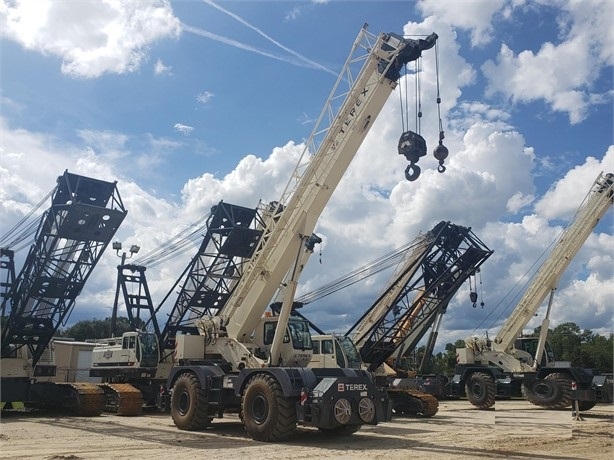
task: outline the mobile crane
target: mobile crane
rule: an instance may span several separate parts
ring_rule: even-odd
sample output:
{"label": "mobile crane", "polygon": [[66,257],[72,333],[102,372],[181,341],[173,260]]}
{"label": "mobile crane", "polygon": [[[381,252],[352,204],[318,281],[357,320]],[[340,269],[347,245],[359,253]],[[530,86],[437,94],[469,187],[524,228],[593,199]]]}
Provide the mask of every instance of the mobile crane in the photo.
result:
{"label": "mobile crane", "polygon": [[[451,299],[465,281],[477,272],[492,253],[469,228],[442,221],[429,232],[418,236],[395,271],[388,284],[373,304],[342,337],[321,333],[313,338],[316,343],[312,365],[325,367],[334,366],[350,367],[358,365],[365,366],[377,376],[385,378],[387,391],[391,398],[394,414],[416,415],[427,417],[435,415],[438,410],[438,402],[435,397],[419,389],[419,383],[400,369],[398,363],[403,355],[414,348],[446,311]],[[326,342],[330,343],[327,350],[322,345]]]}
{"label": "mobile crane", "polygon": [[[97,341],[92,356],[91,377],[99,377],[103,379],[101,386],[106,396],[106,410],[121,415],[137,415],[142,412],[143,406],[164,411],[169,410],[170,394],[165,384],[175,359],[175,341],[177,334],[194,335],[200,334],[193,321],[207,315],[213,315],[225,304],[241,276],[245,262],[251,256],[262,233],[262,218],[259,210],[231,204],[220,201],[207,216],[203,238],[197,252],[158,306],[154,308],[146,277],[146,266],[130,264],[118,266],[118,291],[122,291],[131,330],[120,337],[113,337]],[[181,283],[180,288],[165,325],[161,327],[158,320],[159,312]],[[141,263],[147,263],[147,255]]]}
{"label": "mobile crane", "polygon": [[57,180],[57,185],[51,193],[51,205],[40,218],[35,237],[19,274],[15,277],[14,251],[6,247],[2,249],[3,262],[1,267],[8,272],[7,282],[3,284],[1,311],[4,320],[1,338],[1,396],[3,409],[24,405],[58,409],[68,409],[79,415],[100,415],[103,407],[103,393],[96,385],[83,383],[56,383],[48,381],[56,374],[52,348],[48,345],[58,328],[69,316],[86,282],[127,213],[114,183],[97,180],[65,171]]}
{"label": "mobile crane", "polygon": [[[227,412],[238,412],[249,435],[256,440],[274,441],[286,438],[301,424],[337,434],[351,434],[365,424],[375,424],[389,418],[387,395],[379,390],[369,372],[353,369],[311,369],[306,367],[313,352],[307,323],[290,318],[291,306],[305,255],[313,250],[313,230],[322,211],[396,84],[403,64],[418,58],[423,51],[434,46],[437,36],[433,34],[423,40],[410,40],[391,34],[372,35],[362,28],[285,191],[265,217],[262,236],[239,281],[225,304],[216,314],[197,321],[201,336],[176,335],[177,363],[171,370],[167,386],[172,389],[171,414],[176,427],[189,430],[202,428]],[[262,317],[279,287],[283,290],[282,307],[278,316]],[[339,92],[341,83],[350,83],[350,90]],[[322,129],[319,124],[326,116],[331,124]],[[262,346],[270,340],[270,349],[264,354]],[[362,67],[355,76],[352,68],[361,63]]]}
{"label": "mobile crane", "polygon": [[[262,226],[252,254],[242,268],[242,272],[229,289],[218,283],[223,293],[214,309],[195,321],[200,334],[177,334],[174,341],[173,361],[166,387],[171,389],[170,409],[173,421],[180,430],[196,430],[208,426],[214,418],[229,412],[239,412],[247,432],[254,440],[275,441],[288,437],[299,423],[337,434],[352,434],[364,423],[375,424],[389,418],[390,410],[386,393],[376,386],[371,373],[358,369],[311,369],[307,367],[313,351],[307,323],[290,317],[291,305],[302,268],[319,239],[313,232],[318,218],[400,77],[403,65],[419,58],[422,52],[434,46],[438,35],[434,34],[422,40],[409,40],[393,34],[372,35],[363,27],[358,37],[281,199],[262,207]],[[264,315],[269,303],[280,288],[282,292],[282,306],[279,316]],[[216,298],[217,288],[209,293]],[[341,87],[346,83],[350,85],[347,91]],[[321,127],[326,118],[330,125]],[[228,274],[221,272],[218,281]]]}
{"label": "mobile crane", "polygon": [[[531,283],[493,341],[469,337],[466,348],[457,348],[457,365],[452,383],[456,394],[462,396],[464,392],[471,403],[478,408],[485,409],[492,407],[497,396],[525,396],[533,404],[549,408],[563,408],[572,405],[572,381],[577,385],[576,398],[580,403],[580,410],[588,410],[598,402],[612,402],[612,381],[587,369],[554,366],[554,358],[551,352],[544,354],[547,344],[546,339],[553,298],[561,276],[600,220],[612,205],[614,192],[614,174],[600,173],[573,218],[557,240],[555,246],[537,271]],[[539,338],[520,337],[521,333],[549,294],[549,299]]]}

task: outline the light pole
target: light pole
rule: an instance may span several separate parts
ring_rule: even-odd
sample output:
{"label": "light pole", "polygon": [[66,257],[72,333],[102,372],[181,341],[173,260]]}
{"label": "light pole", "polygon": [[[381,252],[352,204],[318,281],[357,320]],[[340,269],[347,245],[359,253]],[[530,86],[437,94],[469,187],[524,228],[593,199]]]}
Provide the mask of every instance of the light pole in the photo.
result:
{"label": "light pole", "polygon": [[131,245],[129,251],[129,255],[125,252],[119,253],[122,249],[122,243],[118,241],[112,243],[112,247],[116,252],[117,256],[121,258],[121,264],[117,266],[118,273],[117,276],[116,290],[112,313],[110,328],[110,336],[115,337],[116,332],[116,328],[118,305],[119,296],[120,288],[120,280],[122,271],[126,260],[129,259],[140,250],[140,247],[136,245]]}

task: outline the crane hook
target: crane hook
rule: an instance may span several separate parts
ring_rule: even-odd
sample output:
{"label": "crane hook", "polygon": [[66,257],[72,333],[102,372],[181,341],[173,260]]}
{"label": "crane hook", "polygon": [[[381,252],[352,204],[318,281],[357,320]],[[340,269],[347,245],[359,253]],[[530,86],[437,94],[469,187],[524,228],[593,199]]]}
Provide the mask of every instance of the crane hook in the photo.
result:
{"label": "crane hook", "polygon": [[473,304],[473,308],[476,308],[477,304],[478,296],[477,292],[473,291],[471,291],[470,294],[470,299]]}
{"label": "crane hook", "polygon": [[407,167],[405,171],[405,178],[409,181],[413,181],[417,180],[420,175],[421,171],[420,167],[416,164],[414,163],[410,163]]}
{"label": "crane hook", "polygon": [[446,167],[444,165],[444,161],[448,156],[449,152],[447,148],[443,144],[444,135],[444,131],[440,131],[439,136],[439,145],[434,149],[433,154],[435,158],[439,161],[439,165],[437,169],[440,174],[446,171]]}

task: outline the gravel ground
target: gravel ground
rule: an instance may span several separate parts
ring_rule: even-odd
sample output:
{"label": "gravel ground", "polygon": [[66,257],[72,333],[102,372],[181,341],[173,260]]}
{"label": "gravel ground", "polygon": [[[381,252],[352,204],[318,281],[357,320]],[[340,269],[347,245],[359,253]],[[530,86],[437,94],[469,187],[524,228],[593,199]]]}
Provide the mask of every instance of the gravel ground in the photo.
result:
{"label": "gravel ground", "polygon": [[343,438],[332,438],[313,429],[301,428],[289,439],[281,443],[262,443],[254,441],[247,436],[239,419],[233,415],[213,422],[213,427],[201,432],[185,432],[177,430],[168,414],[150,414],[137,417],[124,417],[107,414],[97,417],[68,417],[37,413],[3,413],[0,422],[0,458],[57,460],[106,459],[167,459],[174,457],[182,460],[195,458],[268,460],[285,459],[409,459],[538,459],[614,459],[614,405],[600,405],[582,414],[584,420],[574,421],[570,411],[550,411],[537,408],[524,401],[497,401],[496,410],[481,411],[474,408],[466,401],[440,401],[440,411],[431,419],[395,418],[390,422],[364,427],[356,434]]}

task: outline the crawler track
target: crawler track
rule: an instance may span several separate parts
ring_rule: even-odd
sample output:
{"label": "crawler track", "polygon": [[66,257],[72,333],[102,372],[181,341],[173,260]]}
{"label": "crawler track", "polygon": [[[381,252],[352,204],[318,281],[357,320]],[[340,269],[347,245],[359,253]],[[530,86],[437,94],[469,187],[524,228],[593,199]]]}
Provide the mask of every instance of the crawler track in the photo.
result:
{"label": "crawler track", "polygon": [[56,383],[57,387],[63,396],[63,403],[60,409],[65,409],[79,416],[98,416],[103,412],[105,403],[104,392],[99,388],[97,384],[87,383]]}
{"label": "crawler track", "polygon": [[389,388],[388,393],[392,401],[394,414],[401,415],[422,417],[426,418],[434,416],[438,412],[439,406],[439,402],[434,396],[416,389]]}
{"label": "crawler track", "polygon": [[105,400],[104,411],[126,416],[141,415],[144,401],[140,391],[130,384],[112,383],[104,383],[98,385],[104,395]]}

